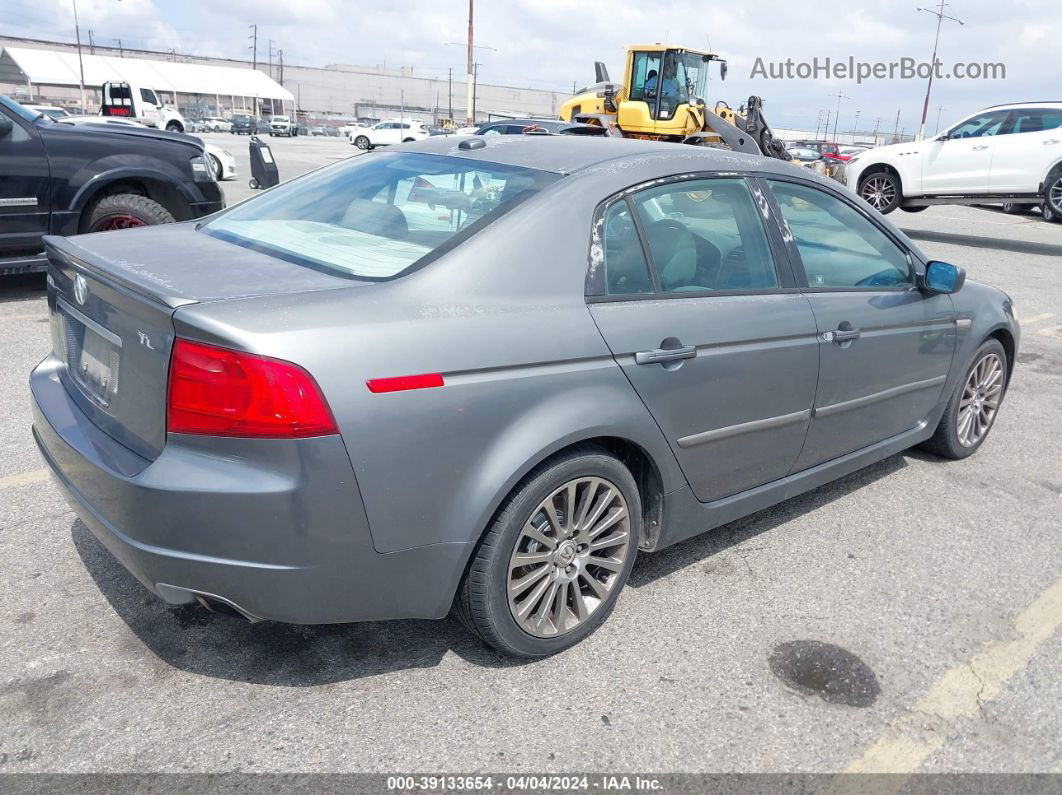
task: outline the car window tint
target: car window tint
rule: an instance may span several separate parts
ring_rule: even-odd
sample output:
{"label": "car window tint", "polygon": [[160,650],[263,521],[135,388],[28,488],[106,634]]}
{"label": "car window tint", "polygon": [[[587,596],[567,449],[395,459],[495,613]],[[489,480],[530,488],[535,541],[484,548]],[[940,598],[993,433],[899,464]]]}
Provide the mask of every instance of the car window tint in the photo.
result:
{"label": "car window tint", "polygon": [[1042,109],[1033,108],[1014,111],[1012,130],[1015,133],[1037,132],[1057,129],[1062,126],[1062,110]]}
{"label": "car window tint", "polygon": [[355,158],[292,181],[220,214],[200,230],[235,244],[270,253],[301,264],[330,269],[359,278],[388,280],[443,246],[451,247],[513,206],[558,179],[558,175],[506,165],[418,153],[397,153]]}
{"label": "car window tint", "polygon": [[1010,111],[993,111],[978,115],[956,126],[949,131],[949,138],[956,139],[975,137],[985,137],[997,135]]}
{"label": "car window tint", "polygon": [[603,246],[606,290],[609,295],[622,295],[652,293],[653,289],[641,242],[630,212],[630,206],[624,201],[619,201],[611,206],[605,218],[603,232]]}
{"label": "car window tint", "polygon": [[795,241],[810,287],[870,289],[911,285],[911,281],[906,254],[862,214],[845,202],[815,187],[771,180],[770,185]]}
{"label": "car window tint", "polygon": [[765,230],[745,179],[719,179],[681,181],[642,191],[633,197],[654,265],[661,290],[665,292],[686,292],[708,290],[761,290],[778,287],[777,277]]}

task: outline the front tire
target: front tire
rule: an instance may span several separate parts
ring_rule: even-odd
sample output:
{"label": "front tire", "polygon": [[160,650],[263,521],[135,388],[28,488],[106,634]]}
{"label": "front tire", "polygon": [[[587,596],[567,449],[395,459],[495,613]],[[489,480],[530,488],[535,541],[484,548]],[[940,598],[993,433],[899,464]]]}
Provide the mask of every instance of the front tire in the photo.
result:
{"label": "front tire", "polygon": [[976,452],[987,437],[993,425],[1006,390],[1008,367],[1007,354],[1002,344],[996,338],[990,338],[979,347],[962,379],[956,386],[933,436],[923,444],[924,448],[942,457],[955,460],[966,458]]}
{"label": "front tire", "polygon": [[531,471],[506,499],[477,547],[455,599],[455,613],[462,623],[499,651],[523,658],[541,658],[569,648],[593,633],[609,616],[633,566],[642,529],[641,499],[631,471],[601,448],[587,446],[547,461]]}
{"label": "front tire", "polygon": [[147,197],[136,194],[117,194],[104,197],[93,205],[83,231],[88,232],[106,231],[175,222],[175,218],[164,206]]}
{"label": "front tire", "polygon": [[1050,222],[1062,221],[1062,169],[1056,169],[1045,182],[1041,212],[1044,220]]}
{"label": "front tire", "polygon": [[222,181],[224,178],[224,171],[220,160],[211,153],[209,156],[215,175],[216,181]]}
{"label": "front tire", "polygon": [[184,132],[184,127],[179,123],[175,121],[171,121],[166,125],[165,130],[172,132]]}
{"label": "front tire", "polygon": [[365,136],[357,136],[354,141],[354,145],[359,149],[366,151],[371,148],[369,139]]}
{"label": "front tire", "polygon": [[859,186],[859,194],[862,199],[884,215],[890,213],[899,206],[903,198],[900,181],[896,175],[890,172],[878,171],[868,175],[861,180]]}

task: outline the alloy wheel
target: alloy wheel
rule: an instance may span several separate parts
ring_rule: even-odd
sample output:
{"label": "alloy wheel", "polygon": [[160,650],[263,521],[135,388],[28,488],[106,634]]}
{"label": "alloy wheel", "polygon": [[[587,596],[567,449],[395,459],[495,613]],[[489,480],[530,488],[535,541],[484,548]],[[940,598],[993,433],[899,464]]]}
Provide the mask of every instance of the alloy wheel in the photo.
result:
{"label": "alloy wheel", "polygon": [[957,434],[959,442],[965,447],[972,447],[979,443],[989,431],[998,410],[1004,384],[1004,370],[1001,358],[996,353],[989,353],[974,366],[967,379],[959,405],[957,420]]}
{"label": "alloy wheel", "polygon": [[127,214],[120,214],[106,217],[96,225],[92,231],[107,231],[141,227],[146,225],[145,221],[135,216]]}
{"label": "alloy wheel", "polygon": [[863,185],[861,192],[862,198],[873,207],[880,211],[892,205],[896,199],[896,189],[891,179],[882,175],[869,177]]}
{"label": "alloy wheel", "polygon": [[1062,215],[1062,177],[1055,180],[1049,191],[1047,201],[1056,215]]}
{"label": "alloy wheel", "polygon": [[631,529],[629,509],[619,487],[604,478],[580,477],[563,484],[542,501],[524,524],[509,561],[507,589],[510,610],[518,626],[534,637],[554,637],[568,633],[588,620],[604,603],[619,581],[630,551]]}

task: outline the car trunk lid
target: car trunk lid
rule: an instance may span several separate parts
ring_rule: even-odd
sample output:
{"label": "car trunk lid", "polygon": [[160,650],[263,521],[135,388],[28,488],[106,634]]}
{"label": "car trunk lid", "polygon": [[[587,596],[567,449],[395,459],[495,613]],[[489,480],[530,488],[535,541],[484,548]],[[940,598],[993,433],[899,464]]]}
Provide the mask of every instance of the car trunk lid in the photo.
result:
{"label": "car trunk lid", "polygon": [[160,454],[166,440],[166,405],[170,356],[175,336],[173,314],[179,308],[189,304],[365,285],[290,263],[200,234],[189,224],[105,233],[71,239],[45,237],[49,266],[48,297],[54,352],[65,366],[59,376],[70,395],[96,425],[132,451],[151,461]]}

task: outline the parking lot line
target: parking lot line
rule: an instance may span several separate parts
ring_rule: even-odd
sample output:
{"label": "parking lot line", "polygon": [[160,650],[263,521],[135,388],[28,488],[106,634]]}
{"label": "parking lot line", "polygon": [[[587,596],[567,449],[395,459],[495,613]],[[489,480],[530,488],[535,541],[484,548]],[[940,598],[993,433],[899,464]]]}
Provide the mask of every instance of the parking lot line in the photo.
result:
{"label": "parking lot line", "polygon": [[0,489],[10,488],[28,485],[48,480],[49,476],[49,471],[44,468],[27,471],[3,477],[0,477]]}
{"label": "parking lot line", "polygon": [[[891,722],[878,740],[846,768],[848,773],[880,773],[907,774],[915,772],[930,755],[944,745],[956,719],[977,716],[986,703],[997,697],[1011,678],[1026,667],[1038,648],[1062,625],[1062,578],[1046,590],[1017,616],[1013,623],[1013,637],[1005,641],[985,641],[976,654],[945,672],[909,712]],[[902,786],[902,781],[896,781],[897,790]]]}

